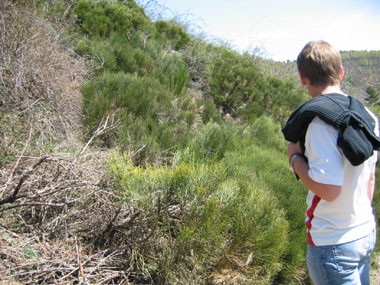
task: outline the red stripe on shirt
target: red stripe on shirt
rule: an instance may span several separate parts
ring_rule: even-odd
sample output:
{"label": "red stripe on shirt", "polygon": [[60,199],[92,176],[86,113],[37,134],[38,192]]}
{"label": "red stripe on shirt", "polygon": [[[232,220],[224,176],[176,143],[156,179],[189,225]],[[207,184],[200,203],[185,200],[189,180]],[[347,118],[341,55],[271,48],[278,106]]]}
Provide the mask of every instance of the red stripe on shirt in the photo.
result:
{"label": "red stripe on shirt", "polygon": [[310,245],[315,246],[315,245],[312,239],[310,231],[312,226],[312,221],[314,217],[314,212],[317,206],[321,199],[319,196],[315,195],[313,198],[311,207],[307,210],[307,215],[308,219],[306,223],[306,226],[308,230],[307,232],[308,242]]}

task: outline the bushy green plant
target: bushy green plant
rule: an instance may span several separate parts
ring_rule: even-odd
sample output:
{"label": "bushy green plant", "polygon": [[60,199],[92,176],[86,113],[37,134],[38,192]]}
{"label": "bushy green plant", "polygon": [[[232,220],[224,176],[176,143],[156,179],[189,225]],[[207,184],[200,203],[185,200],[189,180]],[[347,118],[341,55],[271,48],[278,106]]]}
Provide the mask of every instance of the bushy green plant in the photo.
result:
{"label": "bushy green plant", "polygon": [[90,129],[96,128],[102,118],[109,114],[115,114],[122,121],[118,132],[119,136],[119,143],[122,149],[127,151],[136,151],[144,145],[144,151],[139,151],[139,156],[143,157],[136,161],[145,161],[149,153],[155,156],[159,154],[163,154],[170,149],[170,153],[186,143],[190,136],[191,127],[194,120],[193,103],[186,98],[174,98],[174,95],[164,86],[152,78],[140,77],[123,73],[104,73],[91,78],[82,88],[86,113],[86,122]]}
{"label": "bushy green plant", "polygon": [[123,73],[105,73],[92,78],[83,86],[82,91],[84,98],[85,107],[87,112],[88,119],[95,122],[99,121],[103,116],[110,112],[121,111],[131,113],[138,117],[147,118],[154,118],[158,120],[161,116],[169,112],[170,108],[170,95],[167,89],[158,82],[150,78],[139,77],[135,75],[131,75]]}
{"label": "bushy green plant", "polygon": [[191,80],[190,80],[189,84],[190,88],[192,88],[204,91],[208,91],[210,86],[209,85],[210,80],[214,66],[217,61],[218,57],[218,50],[212,45],[205,42],[199,38],[191,38],[187,45],[181,50],[182,55],[183,53],[183,58],[188,67]]}
{"label": "bushy green plant", "polygon": [[95,36],[104,37],[108,37],[114,30],[125,34],[131,32],[138,30],[144,30],[151,34],[154,30],[153,25],[148,17],[146,17],[144,11],[133,1],[128,1],[124,3],[118,2],[120,3],[115,4],[105,1],[96,2],[90,1],[79,1],[76,5],[74,11],[76,13],[78,20],[78,24],[80,28],[81,32],[91,37]]}
{"label": "bushy green plant", "polygon": [[74,50],[78,55],[83,56],[89,55],[92,53],[92,49],[91,42],[88,38],[85,37],[79,40],[78,40],[77,44]]}
{"label": "bushy green plant", "polygon": [[222,108],[223,112],[235,116],[237,111],[243,104],[247,105],[253,102],[260,101],[262,96],[261,91],[264,80],[262,75],[255,66],[254,61],[246,55],[241,56],[237,53],[225,48],[220,48],[220,52],[219,57],[214,65],[211,78],[210,79],[210,93],[217,105]]}
{"label": "bushy green plant", "polygon": [[178,50],[183,47],[189,42],[190,38],[189,34],[186,31],[186,27],[177,22],[171,21],[160,20],[155,22],[155,24],[158,34],[164,35],[165,37],[171,41],[174,49]]}
{"label": "bushy green plant", "polygon": [[159,79],[162,84],[167,86],[173,94],[180,95],[184,93],[186,89],[188,83],[189,77],[188,67],[184,62],[181,54],[174,52],[176,53],[167,54],[163,53],[157,58],[156,63],[154,67],[152,72],[152,76]]}
{"label": "bushy green plant", "polygon": [[[278,122],[282,122],[303,99],[303,94],[290,82],[263,76],[250,55],[241,55],[226,48],[203,45],[193,46],[193,52],[189,49],[196,41],[188,41],[180,36],[182,30],[168,22],[158,22],[155,26],[158,34],[153,38],[144,31],[131,28],[127,35],[114,27],[106,33],[93,31],[91,37],[83,39],[77,46],[77,53],[96,58],[100,67],[92,78],[82,87],[87,126],[94,130],[102,117],[112,113],[120,119],[120,127],[113,133],[124,156],[121,160],[113,159],[111,163],[111,176],[123,192],[125,203],[142,210],[157,227],[151,229],[161,237],[161,243],[157,245],[160,253],[152,258],[144,257],[150,263],[152,275],[164,283],[175,283],[186,278],[191,271],[195,283],[209,282],[216,271],[226,269],[244,273],[245,280],[269,282],[275,278],[289,281],[304,263],[303,209],[293,206],[303,203],[304,199],[288,171],[287,160],[284,154],[285,144],[280,131],[280,125],[264,114],[269,114]],[[202,85],[211,97],[204,100],[191,99],[185,92],[190,77],[194,80],[196,76],[206,76]],[[250,122],[250,126],[238,125],[231,117],[238,117]],[[182,49],[186,53],[167,51],[167,39],[177,50]],[[203,63],[199,70],[190,64],[194,61]],[[105,16],[112,20],[113,9]],[[287,202],[280,205],[277,201],[287,198]],[[228,120],[224,123],[219,109]],[[95,6],[102,9],[108,5],[99,6]],[[141,256],[147,255],[142,251]]]}
{"label": "bushy green plant", "polygon": [[286,148],[287,144],[283,137],[280,124],[273,121],[271,117],[264,115],[257,119],[246,129],[246,133],[250,135],[255,143],[259,144],[265,147],[274,148],[282,153]]}
{"label": "bushy green plant", "polygon": [[189,77],[187,65],[181,62],[179,62],[179,63],[173,66],[172,67],[170,71],[169,69],[169,87],[175,94],[180,95],[185,89],[188,82]]}
{"label": "bushy green plant", "polygon": [[75,49],[77,53],[83,56],[88,56],[94,60],[97,66],[96,69],[96,73],[103,72],[123,72],[132,74],[136,73],[140,76],[146,76],[151,70],[153,65],[153,61],[149,54],[145,52],[138,47],[132,47],[126,37],[114,32],[110,35],[110,39],[107,41],[102,41],[95,37],[90,40],[88,38],[84,38],[79,41]]}
{"label": "bushy green plant", "polygon": [[181,161],[194,162],[205,161],[203,162],[212,161],[217,161],[222,159],[226,151],[232,143],[235,136],[234,132],[237,131],[232,128],[223,125],[221,126],[214,122],[210,122],[205,125],[201,126],[194,134],[186,149],[180,150],[177,154],[177,160]]}
{"label": "bushy green plant", "polygon": [[[252,282],[258,282],[262,280],[269,284],[275,275],[282,270],[284,266],[281,259],[283,254],[286,252],[288,244],[288,223],[284,218],[284,214],[276,198],[274,198],[269,190],[257,186],[248,181],[240,179],[231,183],[230,180],[218,190],[221,196],[220,200],[225,204],[227,201],[229,215],[234,216],[232,230],[233,232],[234,240],[225,251],[221,261],[224,266],[226,262],[232,267],[243,263],[247,266],[246,270],[250,272]],[[230,189],[235,189],[232,193]],[[248,265],[252,265],[250,269]]]}
{"label": "bushy green plant", "polygon": [[222,119],[221,115],[215,105],[212,99],[211,98],[207,98],[201,101],[198,101],[198,106],[199,104],[202,109],[202,111],[201,115],[203,123],[205,123],[205,124],[211,121],[220,124],[222,123]]}
{"label": "bushy green plant", "polygon": [[[141,244],[141,255],[149,255],[156,263],[155,267],[158,272],[152,272],[151,276],[156,276],[160,283],[181,283],[185,282],[205,284],[220,270],[231,270],[236,274],[240,274],[252,282],[256,280],[265,280],[268,284],[282,268],[281,258],[287,247],[288,225],[284,218],[284,214],[279,208],[277,200],[267,191],[247,182],[231,180],[226,176],[226,170],[222,163],[192,165],[184,163],[171,167],[142,168],[133,166],[127,157],[115,155],[109,165],[110,174],[122,194],[123,199],[127,205],[136,207],[144,212],[151,222],[150,227],[159,238],[155,241],[155,251],[145,252]],[[173,225],[173,217],[176,221]]]}
{"label": "bushy green plant", "polygon": [[307,96],[304,90],[296,86],[296,84],[290,80],[285,81],[274,77],[266,77],[266,87],[263,94],[264,94],[263,104],[266,108],[273,119],[284,124],[286,120],[290,115],[296,108],[307,100]]}
{"label": "bushy green plant", "polygon": [[366,90],[366,92],[369,96],[368,100],[370,104],[374,104],[378,103],[379,98],[380,96],[378,92],[372,87],[368,87]]}
{"label": "bushy green plant", "polygon": [[[290,228],[289,243],[286,252],[282,257],[284,262],[287,266],[282,269],[279,278],[286,280],[293,279],[297,271],[301,272],[304,265],[305,258],[306,240],[304,222],[304,214],[306,209],[305,199],[306,195],[306,191],[303,186],[299,184],[288,168],[288,161],[284,150],[280,152],[276,147],[264,144],[257,145],[252,143],[252,139],[248,137],[242,141],[240,147],[233,151],[227,152],[224,159],[229,175],[237,179],[243,179],[248,181],[257,187],[261,188],[265,187],[277,199],[281,201],[280,208],[284,210]],[[300,205],[305,205],[305,207],[301,207]]]}
{"label": "bushy green plant", "polygon": [[214,50],[215,55],[213,64],[209,64],[212,68],[209,87],[210,87],[209,93],[213,98],[216,105],[222,110],[223,114],[228,114],[234,117],[238,117],[250,122],[264,114],[269,114],[277,121],[284,123],[294,109],[306,100],[306,95],[304,90],[296,86],[292,79],[281,79],[271,76],[265,76],[261,71],[260,67],[252,56],[245,54],[241,55],[226,48],[221,47]]}

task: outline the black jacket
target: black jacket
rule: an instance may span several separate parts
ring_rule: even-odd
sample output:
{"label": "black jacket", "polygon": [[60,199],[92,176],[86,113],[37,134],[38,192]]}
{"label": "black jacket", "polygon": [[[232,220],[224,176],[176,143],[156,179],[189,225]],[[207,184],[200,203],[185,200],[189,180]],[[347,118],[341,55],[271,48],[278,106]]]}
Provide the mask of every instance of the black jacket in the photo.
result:
{"label": "black jacket", "polygon": [[380,146],[380,138],[374,133],[375,123],[373,117],[367,111],[361,102],[357,99],[353,97],[340,94],[327,94],[320,95],[310,100],[302,105],[294,111],[288,120],[282,131],[286,140],[295,143],[299,141],[304,150],[305,135],[310,122],[317,116],[322,120],[338,129],[339,133],[337,144],[342,150],[347,159],[355,166],[360,165],[373,154],[373,150],[379,150]]}

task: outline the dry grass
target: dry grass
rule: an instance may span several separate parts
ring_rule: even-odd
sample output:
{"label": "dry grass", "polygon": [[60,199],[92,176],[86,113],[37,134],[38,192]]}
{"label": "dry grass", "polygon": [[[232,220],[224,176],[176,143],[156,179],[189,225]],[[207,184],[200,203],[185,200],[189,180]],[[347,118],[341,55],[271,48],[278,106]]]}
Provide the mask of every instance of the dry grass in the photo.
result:
{"label": "dry grass", "polygon": [[[61,46],[63,34],[37,15],[34,9],[5,0],[0,5],[0,123],[0,282],[19,284],[41,283],[48,284],[131,284],[132,280],[141,284],[147,279],[135,270],[133,247],[126,240],[131,239],[129,233],[133,228],[136,219],[140,218],[140,213],[123,206],[113,192],[105,170],[108,152],[90,148],[83,141],[81,96],[79,87],[89,73],[86,63],[75,55],[70,48]],[[111,126],[103,125],[101,131],[107,131]]]}
{"label": "dry grass", "polygon": [[[45,148],[52,138],[61,142],[78,142],[81,133],[81,96],[78,88],[88,73],[87,69],[83,60],[75,56],[70,49],[62,49],[60,42],[63,33],[56,30],[42,19],[37,16],[33,10],[19,9],[9,1],[4,1],[0,16],[0,52],[2,56],[0,64],[0,111],[3,118],[7,115],[9,121],[17,120],[18,124],[22,123],[23,127],[32,126],[34,134],[38,136],[41,149]],[[3,145],[9,145],[15,136],[3,133]]]}

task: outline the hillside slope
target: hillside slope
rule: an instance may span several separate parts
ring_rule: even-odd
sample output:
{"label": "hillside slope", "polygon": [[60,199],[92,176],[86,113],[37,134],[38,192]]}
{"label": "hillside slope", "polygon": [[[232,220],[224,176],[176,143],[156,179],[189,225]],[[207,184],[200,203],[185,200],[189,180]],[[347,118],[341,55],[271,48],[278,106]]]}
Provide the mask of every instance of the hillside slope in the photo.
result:
{"label": "hillside slope", "polygon": [[276,76],[277,65],[266,74],[260,71],[259,59],[236,53],[223,46],[210,45],[187,34],[186,27],[174,21],[151,21],[134,1],[38,1],[39,6],[31,7],[29,2],[5,0],[1,4],[1,53],[7,56],[0,58],[0,133],[1,137],[0,172],[0,281],[7,283],[165,284],[308,284],[304,259],[306,240],[304,236],[304,189],[290,172],[280,125],[294,108],[305,99],[303,91],[288,74]]}
{"label": "hillside slope", "polygon": [[[342,84],[343,91],[356,97],[368,105],[368,99],[369,95],[366,91],[368,87],[373,87],[379,94],[380,90],[380,51],[341,51],[342,62],[345,71],[345,75]],[[281,62],[275,62],[271,60],[260,60],[262,70],[266,73],[280,78],[293,80],[296,84],[300,84],[298,74],[296,63],[295,61]]]}
{"label": "hillside slope", "polygon": [[368,99],[369,95],[366,91],[368,87],[372,87],[378,92],[380,92],[380,51],[373,51],[369,52],[363,51],[361,52],[342,52],[343,65],[345,70],[345,76],[342,85],[343,90],[359,98]]}

